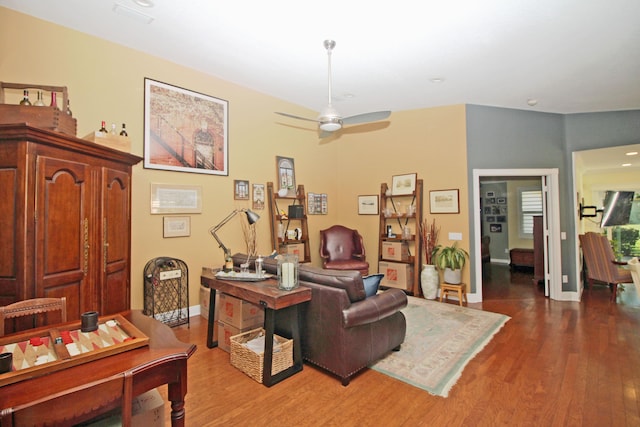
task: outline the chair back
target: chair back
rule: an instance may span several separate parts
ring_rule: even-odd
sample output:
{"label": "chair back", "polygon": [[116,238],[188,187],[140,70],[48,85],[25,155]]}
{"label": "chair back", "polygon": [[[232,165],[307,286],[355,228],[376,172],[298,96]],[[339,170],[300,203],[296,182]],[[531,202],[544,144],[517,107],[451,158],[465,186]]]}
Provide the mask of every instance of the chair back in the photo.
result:
{"label": "chair back", "polygon": [[37,315],[54,311],[60,311],[60,316],[61,322],[67,322],[66,300],[65,296],[60,298],[37,298],[20,301],[4,306],[0,307],[0,337],[5,335],[5,320],[8,319],[27,316],[34,316],[34,321],[33,327],[37,326],[35,322]]}
{"label": "chair back", "polygon": [[588,279],[595,280],[611,284],[624,283],[631,280],[629,272],[620,268],[615,262],[615,256],[610,243],[606,236],[593,232],[589,232],[579,236],[580,241],[587,270]]}
{"label": "chair back", "polygon": [[327,229],[320,231],[321,237],[321,246],[320,248],[321,256],[328,261],[344,261],[352,259],[357,256],[363,260],[365,254],[362,236],[355,230],[339,225],[335,225]]}
{"label": "chair back", "polygon": [[638,291],[640,296],[640,263],[637,257],[634,257],[627,262],[632,278],[633,281],[637,291]]}

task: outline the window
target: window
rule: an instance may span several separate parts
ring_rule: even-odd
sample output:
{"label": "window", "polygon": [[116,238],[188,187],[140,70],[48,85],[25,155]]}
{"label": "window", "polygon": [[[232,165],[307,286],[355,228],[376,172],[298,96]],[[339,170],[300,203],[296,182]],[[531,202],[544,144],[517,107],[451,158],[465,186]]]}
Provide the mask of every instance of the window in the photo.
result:
{"label": "window", "polygon": [[542,196],[542,190],[538,188],[519,188],[518,191],[519,196],[518,200],[519,206],[519,217],[520,221],[519,234],[521,238],[533,239],[533,216],[543,215]]}

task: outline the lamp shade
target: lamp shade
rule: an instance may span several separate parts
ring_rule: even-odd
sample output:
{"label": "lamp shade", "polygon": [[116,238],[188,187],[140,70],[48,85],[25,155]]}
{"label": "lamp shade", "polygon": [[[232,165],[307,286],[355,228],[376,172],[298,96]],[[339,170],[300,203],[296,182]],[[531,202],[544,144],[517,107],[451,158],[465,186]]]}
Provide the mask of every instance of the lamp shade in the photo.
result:
{"label": "lamp shade", "polygon": [[247,217],[248,222],[250,225],[254,224],[259,220],[260,216],[256,213],[248,209],[247,208],[245,212]]}

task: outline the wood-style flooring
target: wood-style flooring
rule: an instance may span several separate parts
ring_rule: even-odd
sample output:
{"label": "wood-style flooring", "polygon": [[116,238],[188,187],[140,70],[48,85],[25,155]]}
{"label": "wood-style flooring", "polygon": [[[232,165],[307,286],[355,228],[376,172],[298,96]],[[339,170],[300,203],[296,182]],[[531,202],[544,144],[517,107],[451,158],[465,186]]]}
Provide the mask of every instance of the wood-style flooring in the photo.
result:
{"label": "wood-style flooring", "polygon": [[[196,343],[199,347],[189,362],[186,426],[540,426],[640,426],[640,304],[634,287],[628,285],[617,304],[609,303],[609,290],[602,285],[586,291],[582,302],[558,302],[545,298],[541,289],[532,285],[530,272],[509,271],[508,266],[492,264],[485,266],[483,291],[484,301],[469,307],[507,314],[512,318],[487,346],[468,364],[448,398],[438,397],[372,370],[365,370],[344,388],[335,377],[306,364],[303,371],[270,388],[266,388],[230,365],[228,354],[221,350],[206,348],[206,321],[199,317],[192,318],[191,327],[181,326],[173,330],[181,340]],[[164,406],[169,426],[169,405]],[[161,391],[166,400],[166,386]]]}

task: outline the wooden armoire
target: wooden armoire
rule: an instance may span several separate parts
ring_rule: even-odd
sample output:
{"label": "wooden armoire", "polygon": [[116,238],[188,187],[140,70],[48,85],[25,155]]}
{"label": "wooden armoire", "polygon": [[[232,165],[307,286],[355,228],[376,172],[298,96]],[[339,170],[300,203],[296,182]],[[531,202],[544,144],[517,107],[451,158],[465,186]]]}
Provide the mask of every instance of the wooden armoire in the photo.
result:
{"label": "wooden armoire", "polygon": [[79,319],[82,312],[95,310],[104,315],[130,309],[130,240],[131,182],[132,166],[141,161],[140,157],[60,133],[20,124],[2,124],[0,128],[0,244],[2,248],[0,259],[0,305],[36,297],[66,297],[68,320]]}

